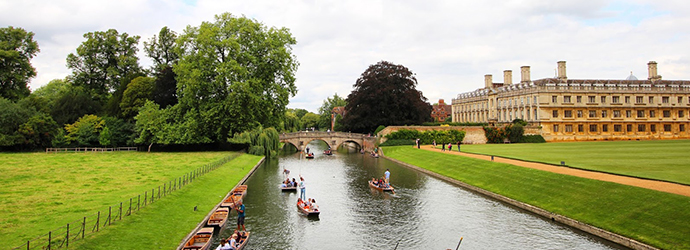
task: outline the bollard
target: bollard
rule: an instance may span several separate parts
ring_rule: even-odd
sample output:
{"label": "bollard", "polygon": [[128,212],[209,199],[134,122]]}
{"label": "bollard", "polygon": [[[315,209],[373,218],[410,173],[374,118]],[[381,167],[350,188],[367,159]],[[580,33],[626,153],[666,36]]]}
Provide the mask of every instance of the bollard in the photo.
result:
{"label": "bollard", "polygon": [[494,156],[491,156],[491,161],[494,161]]}
{"label": "bollard", "polygon": [[561,165],[565,166],[565,162],[563,161],[561,161]]}

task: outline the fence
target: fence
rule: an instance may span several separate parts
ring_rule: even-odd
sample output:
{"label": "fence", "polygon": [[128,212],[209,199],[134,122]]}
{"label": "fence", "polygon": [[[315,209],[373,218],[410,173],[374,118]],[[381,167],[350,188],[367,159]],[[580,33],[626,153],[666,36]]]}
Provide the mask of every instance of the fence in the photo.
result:
{"label": "fence", "polygon": [[203,166],[150,190],[129,199],[114,206],[109,206],[107,211],[98,211],[97,213],[71,222],[62,227],[50,231],[46,234],[37,237],[28,241],[24,244],[12,249],[24,249],[28,250],[35,249],[43,249],[47,250],[65,247],[69,247],[70,243],[82,239],[88,234],[97,232],[117,221],[132,214],[142,208],[189,184],[197,178],[216,169],[224,164],[237,157],[237,153],[215,162]]}
{"label": "fence", "polygon": [[102,152],[123,151],[137,151],[137,147],[128,147],[106,148],[100,148],[79,147],[75,148],[46,148],[46,153],[50,153],[71,152]]}

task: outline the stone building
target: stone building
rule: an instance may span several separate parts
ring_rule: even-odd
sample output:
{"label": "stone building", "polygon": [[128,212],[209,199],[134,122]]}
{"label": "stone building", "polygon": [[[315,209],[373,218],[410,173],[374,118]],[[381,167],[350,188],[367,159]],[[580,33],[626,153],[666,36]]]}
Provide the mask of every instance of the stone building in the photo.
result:
{"label": "stone building", "polygon": [[444,99],[439,99],[439,100],[438,104],[434,104],[432,107],[431,116],[434,121],[439,122],[443,122],[447,120],[449,118],[451,118],[452,106],[445,103]]}
{"label": "stone building", "polygon": [[690,138],[688,130],[690,126],[690,80],[663,80],[657,73],[657,63],[653,61],[648,62],[648,79],[639,80],[631,74],[627,79],[621,80],[591,79],[569,79],[566,74],[566,61],[558,61],[557,77],[531,80],[529,66],[521,66],[521,79],[519,83],[512,83],[512,70],[504,70],[504,83],[494,83],[491,75],[485,75],[485,87],[471,92],[459,94],[452,101],[452,121],[457,122],[477,122],[493,124],[498,126],[509,123],[515,119],[522,119],[539,128],[542,136],[548,141],[613,140]]}

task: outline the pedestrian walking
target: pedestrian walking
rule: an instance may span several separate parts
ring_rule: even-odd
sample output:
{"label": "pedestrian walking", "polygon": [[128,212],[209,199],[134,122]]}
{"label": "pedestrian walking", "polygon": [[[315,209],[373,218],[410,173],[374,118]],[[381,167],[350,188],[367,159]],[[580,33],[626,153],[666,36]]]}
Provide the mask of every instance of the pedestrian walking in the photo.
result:
{"label": "pedestrian walking", "polygon": [[458,152],[460,152],[460,149],[461,141],[459,141],[457,142]]}
{"label": "pedestrian walking", "polygon": [[449,152],[452,151],[452,144],[450,141],[448,145],[448,150]]}

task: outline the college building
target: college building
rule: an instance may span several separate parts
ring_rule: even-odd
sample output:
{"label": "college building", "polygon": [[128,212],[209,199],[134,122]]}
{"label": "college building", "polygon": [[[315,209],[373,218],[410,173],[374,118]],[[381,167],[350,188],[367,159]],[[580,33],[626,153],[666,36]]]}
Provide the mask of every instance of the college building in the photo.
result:
{"label": "college building", "polygon": [[622,140],[649,139],[667,139],[690,138],[690,80],[664,80],[657,73],[657,63],[653,61],[648,62],[648,79],[639,80],[631,74],[627,79],[617,80],[595,79],[569,79],[566,74],[566,61],[558,61],[556,77],[531,80],[529,66],[521,66],[521,79],[519,83],[512,83],[512,70],[504,70],[504,83],[494,83],[491,75],[485,75],[485,87],[471,92],[459,94],[452,101],[452,122],[486,123],[497,126],[510,123],[515,119],[525,120],[548,141]]}

